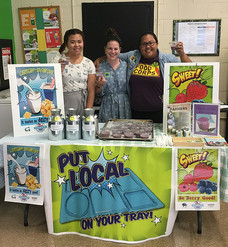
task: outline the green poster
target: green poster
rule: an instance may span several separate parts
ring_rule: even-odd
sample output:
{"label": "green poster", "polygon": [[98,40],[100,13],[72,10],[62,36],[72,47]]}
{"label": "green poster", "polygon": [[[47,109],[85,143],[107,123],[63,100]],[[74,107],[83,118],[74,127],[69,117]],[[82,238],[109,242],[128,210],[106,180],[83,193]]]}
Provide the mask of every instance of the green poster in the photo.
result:
{"label": "green poster", "polygon": [[219,72],[219,63],[166,63],[165,66],[165,71],[164,78],[165,82],[164,91],[164,101],[165,105],[169,104],[178,103],[197,102],[202,103],[217,103],[218,101]]}
{"label": "green poster", "polygon": [[169,232],[168,225],[168,219],[170,212],[171,188],[172,164],[172,148],[166,148],[137,147],[119,146],[57,145],[59,146],[50,146],[51,172],[52,203],[53,219],[53,233],[62,233],[67,232],[83,234],[104,239],[110,239],[120,241],[140,241],[165,235]]}
{"label": "green poster", "polygon": [[177,148],[177,170],[176,201],[176,210],[219,210],[219,149],[203,149]]}

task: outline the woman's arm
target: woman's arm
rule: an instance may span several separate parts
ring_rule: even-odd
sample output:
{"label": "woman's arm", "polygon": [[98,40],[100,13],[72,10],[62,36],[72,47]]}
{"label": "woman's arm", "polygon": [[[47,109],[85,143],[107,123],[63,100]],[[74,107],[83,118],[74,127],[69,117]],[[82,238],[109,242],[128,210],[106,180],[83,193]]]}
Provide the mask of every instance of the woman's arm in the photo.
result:
{"label": "woman's arm", "polygon": [[88,89],[88,94],[86,108],[92,108],[93,106],[95,95],[95,74],[88,74],[88,79],[87,83]]}
{"label": "woman's arm", "polygon": [[183,43],[182,42],[178,42],[176,46],[176,50],[180,57],[181,62],[192,62],[190,58],[189,58],[187,54],[185,54],[184,49]]}

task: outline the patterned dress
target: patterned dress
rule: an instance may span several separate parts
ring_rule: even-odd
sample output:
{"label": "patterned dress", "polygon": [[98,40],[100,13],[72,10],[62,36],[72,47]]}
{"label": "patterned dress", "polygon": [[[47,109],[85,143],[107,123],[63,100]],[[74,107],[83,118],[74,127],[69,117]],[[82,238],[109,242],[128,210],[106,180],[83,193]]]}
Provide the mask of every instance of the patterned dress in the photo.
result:
{"label": "patterned dress", "polygon": [[119,65],[115,71],[106,60],[101,62],[99,67],[99,71],[102,72],[106,80],[106,82],[102,88],[100,95],[102,96],[102,100],[100,109],[99,114],[99,122],[105,122],[111,119],[127,119],[131,118],[131,113],[129,97],[128,93],[128,88],[129,86],[126,80],[127,63],[121,60]]}

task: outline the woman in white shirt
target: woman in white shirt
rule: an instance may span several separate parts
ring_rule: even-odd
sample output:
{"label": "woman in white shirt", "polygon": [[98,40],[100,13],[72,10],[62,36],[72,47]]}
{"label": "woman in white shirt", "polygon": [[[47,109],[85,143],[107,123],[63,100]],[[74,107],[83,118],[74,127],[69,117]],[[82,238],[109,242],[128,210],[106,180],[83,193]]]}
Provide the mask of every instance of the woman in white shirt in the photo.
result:
{"label": "woman in white shirt", "polygon": [[71,29],[65,32],[64,38],[64,42],[61,46],[59,50],[62,56],[69,57],[69,63],[67,64],[62,63],[62,78],[63,86],[64,100],[65,114],[67,114],[69,108],[76,108],[78,114],[82,116],[85,108],[92,108],[94,100],[95,94],[95,67],[92,61],[82,55],[83,48],[84,44],[84,34],[81,30],[77,29]]}

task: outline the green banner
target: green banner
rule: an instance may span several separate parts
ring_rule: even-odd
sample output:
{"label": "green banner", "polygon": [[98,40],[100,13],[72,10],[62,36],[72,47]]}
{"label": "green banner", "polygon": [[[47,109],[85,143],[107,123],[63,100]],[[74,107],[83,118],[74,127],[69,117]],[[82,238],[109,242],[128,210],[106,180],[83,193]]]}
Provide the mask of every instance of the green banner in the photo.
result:
{"label": "green banner", "polygon": [[51,171],[52,202],[53,218],[53,233],[74,232],[91,236],[122,241],[139,241],[151,238],[155,238],[166,234],[169,214],[171,193],[172,159],[172,148],[166,148],[136,147],[118,146],[59,145],[50,147]]}

